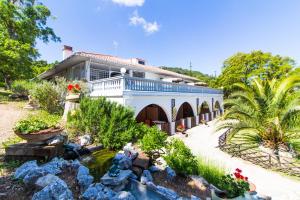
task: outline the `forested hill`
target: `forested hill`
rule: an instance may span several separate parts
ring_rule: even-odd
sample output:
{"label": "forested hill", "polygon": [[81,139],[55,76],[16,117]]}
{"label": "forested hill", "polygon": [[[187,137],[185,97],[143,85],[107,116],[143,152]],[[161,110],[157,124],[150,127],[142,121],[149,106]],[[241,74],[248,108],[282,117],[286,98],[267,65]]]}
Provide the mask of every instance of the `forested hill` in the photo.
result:
{"label": "forested hill", "polygon": [[215,77],[205,74],[202,73],[198,71],[193,71],[195,70],[190,71],[189,69],[185,69],[177,67],[169,67],[163,66],[160,68],[167,70],[172,71],[177,73],[186,75],[194,77],[198,79],[199,79],[199,81],[207,83],[209,87],[214,87],[215,79]]}

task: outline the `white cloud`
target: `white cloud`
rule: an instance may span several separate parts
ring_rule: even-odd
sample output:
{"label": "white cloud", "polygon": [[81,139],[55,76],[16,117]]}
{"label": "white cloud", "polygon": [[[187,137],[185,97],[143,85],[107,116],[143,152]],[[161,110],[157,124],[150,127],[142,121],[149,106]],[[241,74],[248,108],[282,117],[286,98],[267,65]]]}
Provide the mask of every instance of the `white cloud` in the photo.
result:
{"label": "white cloud", "polygon": [[156,21],[152,22],[147,22],[143,17],[139,16],[138,12],[136,11],[134,11],[133,16],[129,18],[130,22],[131,25],[138,26],[142,26],[142,27],[147,34],[151,34],[156,32],[159,31],[159,26],[157,22]]}
{"label": "white cloud", "polygon": [[117,4],[129,7],[142,6],[144,4],[145,0],[112,0],[112,2]]}

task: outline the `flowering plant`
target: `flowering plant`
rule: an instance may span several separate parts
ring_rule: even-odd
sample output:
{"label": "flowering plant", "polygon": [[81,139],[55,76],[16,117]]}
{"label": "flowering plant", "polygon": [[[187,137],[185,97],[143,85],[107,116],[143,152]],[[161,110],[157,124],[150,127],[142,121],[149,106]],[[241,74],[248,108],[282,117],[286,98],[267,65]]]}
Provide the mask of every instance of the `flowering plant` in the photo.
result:
{"label": "flowering plant", "polygon": [[81,92],[81,88],[79,84],[69,84],[67,87],[69,93],[75,93],[76,94]]}
{"label": "flowering plant", "polygon": [[176,129],[177,129],[177,131],[181,132],[185,130],[185,126],[183,124],[179,124],[181,125],[178,125]]}
{"label": "flowering plant", "polygon": [[220,182],[220,186],[219,184],[220,189],[225,190],[227,198],[233,198],[239,196],[244,196],[244,194],[245,192],[250,190],[249,186],[248,177],[242,175],[242,169],[241,171],[238,167],[233,174],[230,174],[223,176]]}

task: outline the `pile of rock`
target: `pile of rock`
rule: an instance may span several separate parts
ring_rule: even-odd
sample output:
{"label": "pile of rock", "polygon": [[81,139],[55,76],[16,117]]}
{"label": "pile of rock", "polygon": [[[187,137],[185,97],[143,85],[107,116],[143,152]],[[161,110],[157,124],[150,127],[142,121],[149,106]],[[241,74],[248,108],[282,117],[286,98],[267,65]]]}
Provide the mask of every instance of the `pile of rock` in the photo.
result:
{"label": "pile of rock", "polygon": [[[23,180],[25,186],[35,191],[32,198],[34,200],[43,200],[47,199],[62,200],[62,199],[71,200],[73,199],[73,195],[71,191],[66,182],[57,176],[61,174],[63,170],[67,171],[76,170],[76,182],[80,189],[80,193],[82,198],[86,200],[97,199],[134,200],[133,195],[129,192],[121,191],[117,192],[106,186],[100,183],[93,183],[94,179],[89,173],[89,169],[82,165],[78,160],[70,161],[65,160],[61,158],[55,158],[47,163],[39,166],[36,161],[28,161],[18,168],[14,174],[14,178],[17,179]],[[115,183],[122,182],[124,177],[128,178],[130,176],[122,174],[117,178]],[[127,174],[132,174],[131,170],[122,170],[124,171],[128,171]],[[109,183],[108,179],[105,183]]]}

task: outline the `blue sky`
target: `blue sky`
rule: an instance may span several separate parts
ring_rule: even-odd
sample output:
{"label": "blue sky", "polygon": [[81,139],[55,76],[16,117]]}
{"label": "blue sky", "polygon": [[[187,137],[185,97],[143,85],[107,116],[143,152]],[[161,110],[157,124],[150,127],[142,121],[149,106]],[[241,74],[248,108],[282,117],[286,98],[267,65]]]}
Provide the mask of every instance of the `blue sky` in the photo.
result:
{"label": "blue sky", "polygon": [[164,65],[169,66],[188,68],[190,60],[194,69],[209,74],[220,73],[223,61],[230,56],[237,52],[249,52],[253,50],[261,50],[294,58],[297,62],[300,61],[300,1],[296,0],[40,0],[49,7],[56,19],[49,21],[49,25],[54,28],[57,35],[61,37],[62,42],[45,44],[38,42],[37,46],[41,54],[41,58],[51,62],[62,59],[62,44],[71,45],[77,51],[95,52],[114,55],[127,58],[134,57],[144,58],[150,64],[158,66]]}

